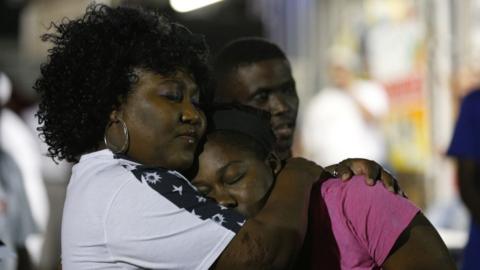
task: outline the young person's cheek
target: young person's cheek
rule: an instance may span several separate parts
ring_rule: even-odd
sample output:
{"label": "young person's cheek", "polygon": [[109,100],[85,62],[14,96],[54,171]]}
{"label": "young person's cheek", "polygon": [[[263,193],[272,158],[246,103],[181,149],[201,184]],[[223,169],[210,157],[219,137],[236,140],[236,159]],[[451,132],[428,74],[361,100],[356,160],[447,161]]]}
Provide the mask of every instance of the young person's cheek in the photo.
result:
{"label": "young person's cheek", "polygon": [[249,185],[240,192],[237,197],[238,207],[237,207],[241,213],[249,217],[256,215],[263,207],[265,203],[267,191],[262,185],[254,184],[253,185]]}

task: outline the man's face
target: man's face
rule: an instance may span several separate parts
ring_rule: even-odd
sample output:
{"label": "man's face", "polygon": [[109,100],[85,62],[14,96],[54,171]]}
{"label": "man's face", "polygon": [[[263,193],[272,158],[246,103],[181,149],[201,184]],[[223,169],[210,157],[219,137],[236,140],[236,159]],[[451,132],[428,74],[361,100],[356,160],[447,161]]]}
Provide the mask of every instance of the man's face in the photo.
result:
{"label": "man's face", "polygon": [[271,123],[276,139],[276,151],[282,160],[289,158],[291,155],[291,150],[299,102],[294,81],[288,61],[280,58],[260,61],[252,64],[242,65],[228,75],[220,84],[216,96],[217,101],[224,102],[237,102],[267,111],[272,115]]}
{"label": "man's face", "polygon": [[270,167],[275,163],[263,160],[256,155],[254,149],[249,149],[240,146],[226,136],[218,133],[208,134],[203,150],[199,156],[199,165],[197,173],[193,178],[192,182],[202,194],[215,200],[221,205],[235,209],[247,217],[252,217],[261,210],[268,198],[268,194],[273,182],[275,168]]}

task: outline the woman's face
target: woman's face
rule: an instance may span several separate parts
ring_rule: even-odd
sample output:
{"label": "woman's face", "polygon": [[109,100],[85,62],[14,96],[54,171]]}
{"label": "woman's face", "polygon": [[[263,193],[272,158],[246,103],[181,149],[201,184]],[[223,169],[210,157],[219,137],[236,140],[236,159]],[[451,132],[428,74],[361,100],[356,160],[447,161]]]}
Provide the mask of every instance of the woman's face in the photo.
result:
{"label": "woman's face", "polygon": [[182,170],[191,166],[198,143],[205,130],[205,117],[202,111],[198,108],[199,94],[196,83],[189,74],[181,70],[170,76],[165,76],[148,70],[139,70],[137,74],[139,79],[134,85],[131,93],[118,112],[120,117],[124,120],[128,128],[130,139],[127,155],[143,164],[153,166],[159,166],[169,169]]}
{"label": "woman's face", "polygon": [[251,149],[242,149],[233,141],[229,140],[221,135],[214,133],[208,135],[203,151],[199,157],[199,166],[197,175],[193,178],[192,182],[202,194],[215,200],[220,204],[230,208],[234,208],[247,217],[255,215],[264,205],[268,197],[269,191],[273,183],[274,175],[270,162],[259,159]]}

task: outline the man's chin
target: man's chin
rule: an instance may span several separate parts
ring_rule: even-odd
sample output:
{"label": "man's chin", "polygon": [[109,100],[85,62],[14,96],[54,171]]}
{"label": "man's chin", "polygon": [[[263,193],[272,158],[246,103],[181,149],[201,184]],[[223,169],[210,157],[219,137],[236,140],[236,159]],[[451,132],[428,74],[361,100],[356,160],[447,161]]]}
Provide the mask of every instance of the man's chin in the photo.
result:
{"label": "man's chin", "polygon": [[280,159],[283,160],[290,158],[292,156],[291,149],[291,142],[289,141],[290,142],[281,143],[277,143],[276,151]]}

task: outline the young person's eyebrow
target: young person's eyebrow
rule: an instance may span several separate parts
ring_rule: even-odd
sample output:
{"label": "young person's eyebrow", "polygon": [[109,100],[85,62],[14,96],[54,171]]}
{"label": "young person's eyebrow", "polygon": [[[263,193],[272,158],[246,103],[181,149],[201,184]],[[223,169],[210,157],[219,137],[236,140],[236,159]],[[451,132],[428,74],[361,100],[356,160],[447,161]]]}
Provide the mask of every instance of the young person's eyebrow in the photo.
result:
{"label": "young person's eyebrow", "polygon": [[228,168],[229,167],[235,164],[241,164],[244,162],[241,160],[235,160],[228,162],[228,163],[218,170],[216,174],[218,175],[216,176],[220,176],[224,175],[225,172]]}

